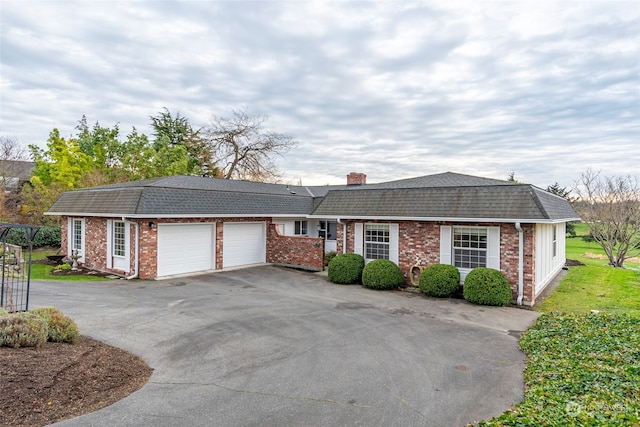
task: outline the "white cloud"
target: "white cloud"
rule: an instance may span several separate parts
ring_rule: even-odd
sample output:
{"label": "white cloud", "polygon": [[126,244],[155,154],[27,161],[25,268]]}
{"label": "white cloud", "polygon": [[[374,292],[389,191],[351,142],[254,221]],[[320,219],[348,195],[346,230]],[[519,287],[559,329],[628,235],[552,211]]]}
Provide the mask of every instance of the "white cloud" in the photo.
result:
{"label": "white cloud", "polygon": [[53,126],[70,135],[82,114],[109,126],[119,123],[123,135],[133,126],[149,134],[149,117],[166,107],[189,118],[196,125],[206,124],[212,115],[229,115],[234,108],[248,107],[250,113],[270,116],[269,127],[296,135],[300,146],[277,161],[289,181],[300,179],[306,184],[342,183],[349,171],[363,171],[374,182],[448,170],[505,179],[511,170],[519,178],[543,187],[556,181],[569,186],[586,167],[602,168],[606,174],[637,174],[639,121],[640,57],[640,13],[635,2],[612,1],[606,2],[400,2],[124,1],[105,2],[4,0],[0,5],[1,57],[0,133],[17,137],[22,143],[44,144]]}

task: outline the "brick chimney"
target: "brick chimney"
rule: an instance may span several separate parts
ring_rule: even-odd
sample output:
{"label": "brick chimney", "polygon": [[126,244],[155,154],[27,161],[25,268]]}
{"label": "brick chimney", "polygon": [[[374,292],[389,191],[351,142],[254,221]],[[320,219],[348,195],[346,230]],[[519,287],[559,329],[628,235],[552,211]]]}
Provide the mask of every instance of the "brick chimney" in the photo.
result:
{"label": "brick chimney", "polygon": [[362,185],[366,184],[366,174],[362,173],[354,172],[352,172],[347,175],[347,185]]}

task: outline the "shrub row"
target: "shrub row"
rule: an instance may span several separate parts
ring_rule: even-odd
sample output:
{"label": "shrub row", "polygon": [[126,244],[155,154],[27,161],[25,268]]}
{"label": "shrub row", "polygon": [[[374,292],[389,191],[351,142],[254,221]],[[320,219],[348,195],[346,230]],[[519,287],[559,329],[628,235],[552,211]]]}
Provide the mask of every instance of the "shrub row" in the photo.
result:
{"label": "shrub row", "polygon": [[[360,255],[351,253],[334,255],[328,264],[328,277],[331,282],[339,284],[347,284],[360,283],[367,288],[388,290],[395,289],[404,283],[404,277],[399,267],[391,261],[384,259],[374,260],[365,265],[365,259]],[[504,275],[498,270],[487,268],[475,268],[465,278],[462,294],[465,300],[475,304],[505,306],[510,303],[512,296],[510,284]],[[419,277],[419,288],[425,295],[436,297],[450,297],[460,290],[460,274],[456,266],[441,264],[435,264],[426,268]]]}
{"label": "shrub row", "polygon": [[[61,230],[60,226],[45,226],[40,228],[40,229],[35,236],[33,243],[33,247],[35,248],[47,246],[54,247],[60,247],[61,243]],[[10,230],[7,236],[7,243],[25,247],[29,246],[28,229],[15,228]]]}
{"label": "shrub row", "polygon": [[55,342],[60,342],[75,343],[79,337],[79,331],[75,322],[69,317],[64,314],[54,307],[41,307],[27,312],[7,313],[3,308],[0,314],[0,347],[4,346],[13,348],[24,347],[38,347],[48,341]]}

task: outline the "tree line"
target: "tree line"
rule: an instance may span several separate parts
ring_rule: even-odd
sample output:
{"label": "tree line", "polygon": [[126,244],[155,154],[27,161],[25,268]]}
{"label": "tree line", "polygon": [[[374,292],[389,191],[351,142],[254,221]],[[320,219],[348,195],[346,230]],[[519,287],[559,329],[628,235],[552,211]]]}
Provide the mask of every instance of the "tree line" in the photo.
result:
{"label": "tree line", "polygon": [[[64,191],[101,185],[174,175],[190,175],[228,179],[242,179],[265,182],[277,182],[281,175],[273,158],[297,146],[298,142],[293,136],[266,128],[267,117],[249,115],[246,109],[234,110],[229,117],[213,116],[209,124],[198,128],[194,127],[187,118],[178,113],[174,115],[166,107],[156,115],[149,117],[152,131],[150,136],[141,133],[134,127],[126,136],[122,137],[119,125],[104,127],[97,121],[91,126],[86,116],[82,116],[75,128],[76,134],[64,137],[56,127],[52,130],[44,148],[37,145],[28,145],[28,155],[35,164],[30,184],[22,188],[21,203],[34,223],[45,224],[54,220],[42,215]],[[4,160],[20,160],[26,156],[20,153]],[[2,145],[15,145],[5,138]]]}

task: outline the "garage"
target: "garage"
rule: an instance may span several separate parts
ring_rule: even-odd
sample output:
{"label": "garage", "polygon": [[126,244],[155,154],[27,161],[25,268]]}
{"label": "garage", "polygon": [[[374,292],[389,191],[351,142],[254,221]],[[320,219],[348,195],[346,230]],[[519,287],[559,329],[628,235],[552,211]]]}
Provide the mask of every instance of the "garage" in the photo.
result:
{"label": "garage", "polygon": [[215,224],[158,224],[158,258],[157,273],[159,277],[211,270],[215,268],[214,249]]}
{"label": "garage", "polygon": [[223,268],[246,265],[264,263],[266,260],[265,223],[253,223],[225,222],[223,230]]}

